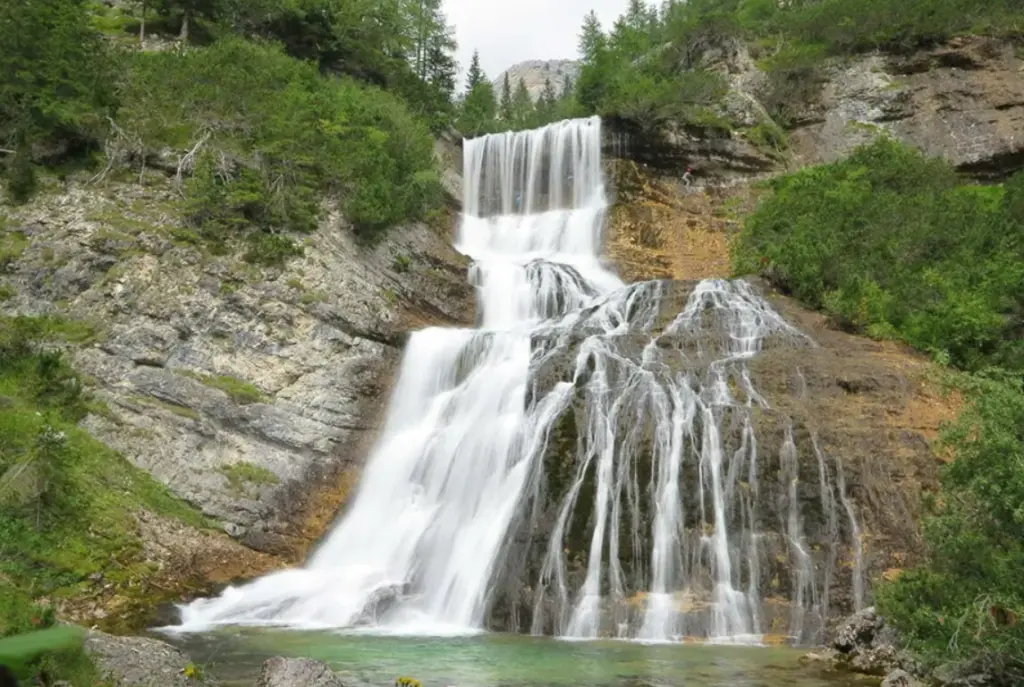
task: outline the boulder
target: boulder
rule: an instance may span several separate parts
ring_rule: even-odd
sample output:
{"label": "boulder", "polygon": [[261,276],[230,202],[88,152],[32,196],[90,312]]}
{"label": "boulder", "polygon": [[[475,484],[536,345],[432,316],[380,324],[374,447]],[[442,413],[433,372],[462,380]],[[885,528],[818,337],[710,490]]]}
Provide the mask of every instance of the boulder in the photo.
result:
{"label": "boulder", "polygon": [[275,657],[264,661],[256,687],[344,687],[342,682],[330,669],[325,663],[307,658],[291,658]]}
{"label": "boulder", "polygon": [[127,637],[115,636],[97,631],[90,631],[85,643],[85,649],[96,665],[101,675],[119,687],[195,687],[199,685],[213,685],[217,682],[203,676],[201,669],[195,665],[185,653],[165,642],[147,637]]}
{"label": "boulder", "polygon": [[923,683],[913,676],[902,669],[896,669],[888,674],[883,681],[881,687],[923,687]]}

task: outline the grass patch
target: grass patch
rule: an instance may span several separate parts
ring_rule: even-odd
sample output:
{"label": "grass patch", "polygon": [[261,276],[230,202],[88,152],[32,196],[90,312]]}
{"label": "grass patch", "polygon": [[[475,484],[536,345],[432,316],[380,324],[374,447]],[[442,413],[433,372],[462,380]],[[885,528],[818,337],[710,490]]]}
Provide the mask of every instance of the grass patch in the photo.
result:
{"label": "grass patch", "polygon": [[137,396],[132,399],[141,404],[165,410],[179,417],[195,421],[200,421],[201,417],[200,413],[192,408],[162,400],[154,397],[146,396]]}
{"label": "grass patch", "polygon": [[3,224],[0,222],[0,272],[4,272],[10,269],[14,262],[19,259],[28,247],[30,243],[28,239],[24,233],[19,231],[8,231],[3,228]]}
{"label": "grass patch", "polygon": [[257,403],[264,403],[269,400],[267,396],[255,386],[238,378],[227,375],[211,375],[201,372],[182,370],[181,374],[193,378],[207,386],[223,391],[236,403],[240,405],[245,405]]}
{"label": "grass patch", "polygon": [[90,401],[81,380],[53,344],[58,340],[87,339],[91,328],[53,319],[0,318],[0,392],[4,405],[0,418],[0,628],[4,635],[46,625],[53,609],[36,607],[35,599],[74,599],[89,594],[97,579],[116,588],[126,597],[144,604],[152,571],[143,554],[135,513],[143,509],[202,528],[209,524],[200,513],[173,496],[168,489],[77,425],[90,410]]}
{"label": "grass patch", "polygon": [[300,303],[303,305],[312,305],[328,301],[328,295],[321,291],[306,291],[300,298]]}
{"label": "grass patch", "polygon": [[277,484],[281,481],[277,475],[263,467],[247,462],[239,462],[226,466],[222,466],[220,470],[228,480],[231,490],[237,494],[245,493],[250,486],[256,487]]}

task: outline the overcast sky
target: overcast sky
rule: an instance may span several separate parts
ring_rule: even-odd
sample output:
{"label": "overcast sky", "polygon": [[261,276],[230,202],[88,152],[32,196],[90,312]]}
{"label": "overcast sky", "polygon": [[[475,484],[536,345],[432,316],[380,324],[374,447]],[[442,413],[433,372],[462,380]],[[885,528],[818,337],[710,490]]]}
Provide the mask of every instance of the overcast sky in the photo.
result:
{"label": "overcast sky", "polygon": [[593,8],[606,29],[625,10],[628,0],[444,0],[449,22],[456,27],[460,76],[464,76],[474,49],[479,49],[482,66],[488,77],[492,79],[513,64],[530,59],[575,59],[577,55],[577,41],[583,18]]}

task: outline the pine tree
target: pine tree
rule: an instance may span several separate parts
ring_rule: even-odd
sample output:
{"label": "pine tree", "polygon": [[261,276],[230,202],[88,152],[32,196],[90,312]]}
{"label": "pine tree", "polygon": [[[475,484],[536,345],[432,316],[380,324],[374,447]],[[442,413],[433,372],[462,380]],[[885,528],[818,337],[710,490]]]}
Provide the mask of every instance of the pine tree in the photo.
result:
{"label": "pine tree", "polygon": [[606,38],[596,14],[593,10],[585,16],[579,42],[579,50],[582,60],[586,63],[594,63],[598,58],[598,54],[606,47]]}
{"label": "pine tree", "polygon": [[554,87],[550,79],[551,78],[545,78],[544,86],[540,98],[541,103],[543,103],[545,107],[553,107],[557,100],[557,95]]}
{"label": "pine tree", "polygon": [[534,111],[534,104],[526,85],[525,80],[521,77],[518,82],[515,92],[512,99],[512,119],[518,129],[529,125],[533,117]]}
{"label": "pine tree", "polygon": [[513,120],[512,95],[509,76],[506,71],[503,77],[499,109],[499,115],[503,122],[507,124],[511,124]]}
{"label": "pine tree", "polygon": [[478,51],[474,51],[467,77],[467,92],[463,101],[457,129],[465,136],[472,137],[491,132],[494,128],[498,107],[493,86],[487,78],[480,65]]}
{"label": "pine tree", "polygon": [[573,90],[573,81],[571,76],[567,75],[563,83],[563,88],[560,97],[560,99],[564,100],[568,99],[572,96]]}
{"label": "pine tree", "polygon": [[471,90],[486,79],[480,64],[478,50],[474,50],[467,76],[467,92]]}

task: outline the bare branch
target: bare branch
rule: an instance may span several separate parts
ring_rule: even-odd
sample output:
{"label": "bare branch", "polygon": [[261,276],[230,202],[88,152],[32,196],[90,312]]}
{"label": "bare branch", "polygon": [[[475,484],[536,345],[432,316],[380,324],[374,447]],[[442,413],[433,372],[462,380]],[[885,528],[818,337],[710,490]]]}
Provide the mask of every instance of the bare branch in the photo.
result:
{"label": "bare branch", "polygon": [[204,144],[209,140],[211,133],[207,130],[192,149],[181,158],[177,167],[175,178],[177,184],[180,186],[182,183],[183,170],[190,169],[194,166],[195,159]]}

